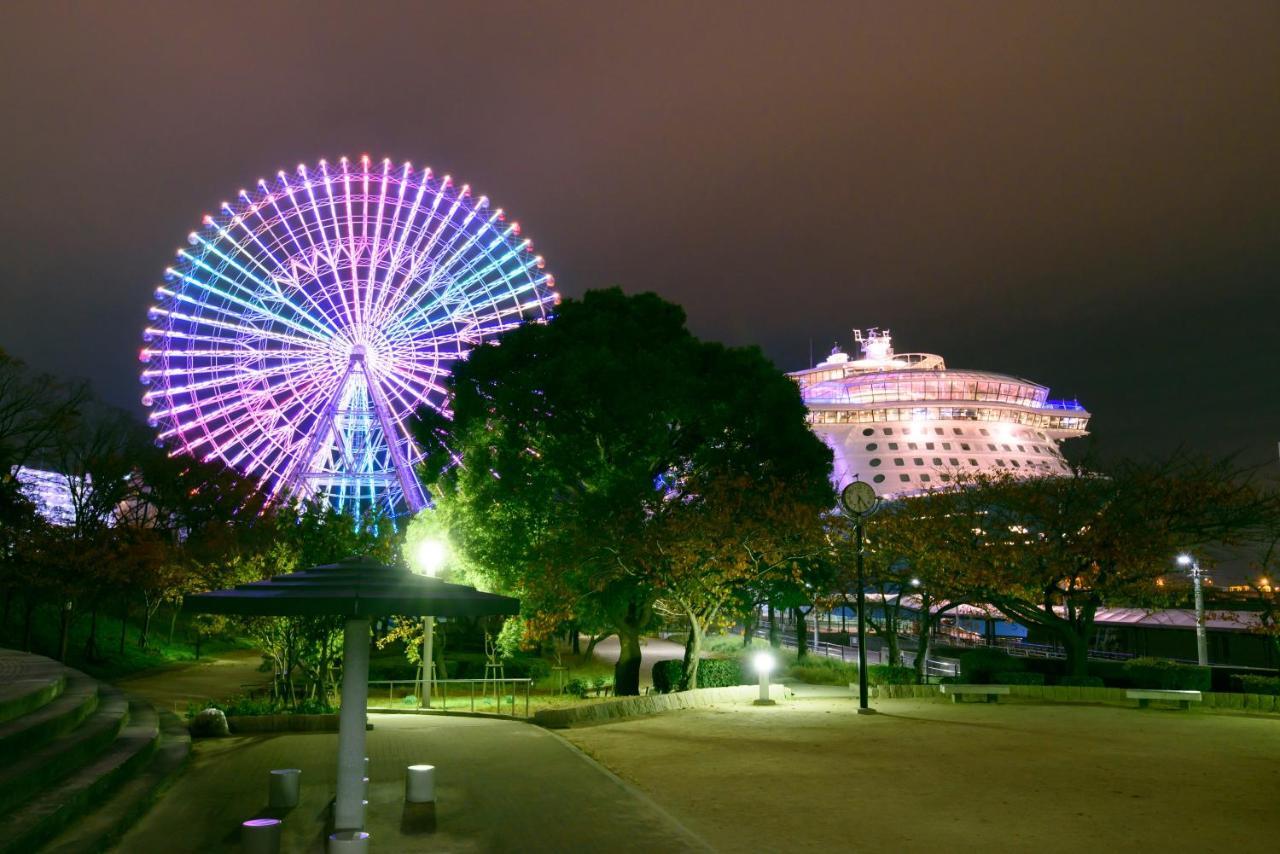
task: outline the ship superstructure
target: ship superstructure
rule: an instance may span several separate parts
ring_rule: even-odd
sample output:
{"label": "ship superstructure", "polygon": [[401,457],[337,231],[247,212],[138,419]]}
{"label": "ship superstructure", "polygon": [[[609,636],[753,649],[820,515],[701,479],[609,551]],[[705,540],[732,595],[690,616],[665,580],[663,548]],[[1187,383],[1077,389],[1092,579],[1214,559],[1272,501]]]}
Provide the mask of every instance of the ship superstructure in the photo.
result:
{"label": "ship superstructure", "polygon": [[942,356],[919,353],[894,354],[890,330],[854,331],[862,356],[854,360],[837,346],[818,366],[789,374],[799,384],[813,430],[834,450],[835,458],[833,478],[838,486],[857,479],[871,483],[881,497],[894,497],[947,487],[959,473],[982,471],[1006,472],[1018,476],[1058,476],[1071,471],[1058,446],[1065,440],[1086,435],[1090,414],[1077,400],[1050,400],[1047,387],[1022,379],[985,371],[948,369]]}

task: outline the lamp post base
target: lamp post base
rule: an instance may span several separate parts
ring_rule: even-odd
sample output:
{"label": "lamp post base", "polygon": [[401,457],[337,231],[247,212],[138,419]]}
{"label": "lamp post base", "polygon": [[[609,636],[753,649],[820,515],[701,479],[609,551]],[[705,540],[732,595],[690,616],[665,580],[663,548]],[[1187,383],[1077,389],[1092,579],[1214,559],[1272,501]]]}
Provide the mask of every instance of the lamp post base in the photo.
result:
{"label": "lamp post base", "polygon": [[758,706],[772,706],[777,705],[777,702],[771,699],[757,699],[753,701],[753,705]]}
{"label": "lamp post base", "polygon": [[861,715],[873,715],[877,714],[877,710],[870,708],[864,708],[860,707],[856,709],[856,714]]}

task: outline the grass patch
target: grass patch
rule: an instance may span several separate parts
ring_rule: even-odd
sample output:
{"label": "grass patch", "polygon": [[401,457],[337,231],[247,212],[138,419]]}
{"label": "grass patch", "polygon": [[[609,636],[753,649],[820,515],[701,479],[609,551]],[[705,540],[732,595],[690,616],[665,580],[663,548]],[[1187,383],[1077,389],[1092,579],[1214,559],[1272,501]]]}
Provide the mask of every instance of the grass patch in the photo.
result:
{"label": "grass patch", "polygon": [[[121,622],[119,617],[100,613],[97,620],[98,657],[90,658],[84,654],[90,627],[89,614],[77,611],[69,630],[66,665],[105,681],[111,681],[147,670],[195,661],[196,653],[188,617],[180,613],[174,626],[173,641],[169,642],[170,613],[163,609],[153,619],[147,649],[139,649],[140,626],[131,619],[126,626],[123,652],[120,647]],[[31,653],[57,659],[58,655],[58,613],[53,608],[37,608],[32,619]],[[232,638],[204,638],[200,645],[201,658],[206,658],[218,652],[252,647],[248,640]],[[0,645],[22,650],[22,616],[16,607],[0,633]]]}

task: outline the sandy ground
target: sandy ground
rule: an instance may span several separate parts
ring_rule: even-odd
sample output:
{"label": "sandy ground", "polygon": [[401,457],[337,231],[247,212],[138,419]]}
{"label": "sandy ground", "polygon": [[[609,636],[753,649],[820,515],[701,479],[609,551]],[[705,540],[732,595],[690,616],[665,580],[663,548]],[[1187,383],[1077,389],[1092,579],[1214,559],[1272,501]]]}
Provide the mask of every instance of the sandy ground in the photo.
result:
{"label": "sandy ground", "polygon": [[775,707],[725,706],[572,729],[565,736],[619,775],[648,793],[687,827],[723,851],[936,851],[944,848],[1007,851],[1275,851],[1276,792],[1280,792],[1280,719],[1097,706],[876,701],[880,715],[855,716],[853,699],[794,699]]}

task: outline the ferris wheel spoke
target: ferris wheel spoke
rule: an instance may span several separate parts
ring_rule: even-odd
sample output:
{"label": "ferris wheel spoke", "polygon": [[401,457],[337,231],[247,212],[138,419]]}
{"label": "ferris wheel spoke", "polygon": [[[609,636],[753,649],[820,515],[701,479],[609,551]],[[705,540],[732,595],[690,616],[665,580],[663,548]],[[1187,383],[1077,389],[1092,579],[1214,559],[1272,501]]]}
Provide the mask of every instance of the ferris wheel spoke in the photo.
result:
{"label": "ferris wheel spoke", "polygon": [[157,296],[141,353],[145,404],[161,438],[208,459],[216,457],[262,480],[265,496],[311,496],[352,511],[417,509],[425,502],[411,466],[422,457],[406,419],[424,405],[449,416],[446,380],[451,363],[476,345],[529,319],[546,319],[554,300],[551,280],[512,221],[448,177],[363,157],[279,174],[275,185],[259,180],[256,194],[243,191],[192,237]]}

